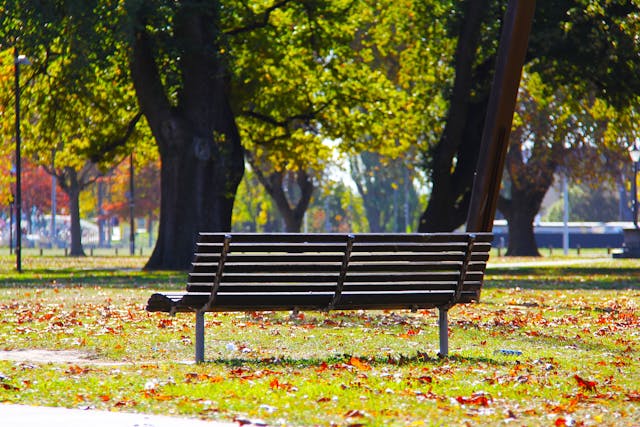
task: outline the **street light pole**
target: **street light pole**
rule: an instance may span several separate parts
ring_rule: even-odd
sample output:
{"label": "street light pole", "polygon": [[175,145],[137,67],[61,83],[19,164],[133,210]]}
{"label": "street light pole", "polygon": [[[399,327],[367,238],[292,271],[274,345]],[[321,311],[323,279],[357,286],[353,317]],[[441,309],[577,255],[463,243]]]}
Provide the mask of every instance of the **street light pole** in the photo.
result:
{"label": "street light pole", "polygon": [[129,171],[130,177],[129,186],[130,184],[129,193],[130,222],[130,255],[135,255],[135,210],[134,187],[134,172],[133,153],[131,153],[129,160]]}
{"label": "street light pole", "polygon": [[11,256],[13,253],[13,226],[14,204],[14,198],[12,193],[12,200],[10,203],[10,210],[9,219],[10,223],[9,232],[9,250]]}
{"label": "street light pole", "polygon": [[633,164],[633,179],[632,183],[633,203],[633,220],[634,228],[638,229],[638,205],[637,188],[637,184],[638,164],[640,160],[640,149],[634,144],[630,150],[630,156],[632,160]]}
{"label": "street light pole", "polygon": [[30,61],[23,55],[19,55],[17,47],[14,51],[15,92],[15,115],[16,151],[15,155],[16,159],[16,243],[16,268],[18,272],[22,272],[21,259],[22,240],[21,219],[22,196],[21,185],[21,147],[20,124],[20,88],[19,84],[20,70],[20,65],[30,65]]}

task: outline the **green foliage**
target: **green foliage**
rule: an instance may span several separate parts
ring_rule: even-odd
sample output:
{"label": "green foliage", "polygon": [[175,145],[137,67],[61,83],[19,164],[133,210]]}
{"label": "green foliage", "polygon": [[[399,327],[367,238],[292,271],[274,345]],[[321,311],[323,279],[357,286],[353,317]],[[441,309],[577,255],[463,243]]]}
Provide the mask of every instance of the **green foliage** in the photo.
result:
{"label": "green foliage", "polygon": [[258,181],[254,173],[251,169],[247,168],[237,192],[234,204],[234,209],[232,221],[233,229],[237,231],[254,232],[262,232],[269,221],[269,216],[273,214],[274,209],[271,201],[263,188]]}
{"label": "green foliage", "polygon": [[[569,187],[569,221],[593,221],[606,222],[619,220],[620,215],[619,208],[619,196],[612,190],[604,186],[600,188],[593,188],[587,185],[577,185]],[[564,217],[564,200],[559,200],[550,207],[544,218],[545,221],[562,221]]]}
{"label": "green foliage", "polygon": [[640,50],[637,35],[640,29],[640,8],[635,0],[572,0],[559,3],[551,1],[542,1],[537,4],[536,17],[529,44],[530,56],[534,70],[544,75],[544,79],[556,86],[572,86],[577,96],[587,96],[594,91],[601,97],[619,108],[632,104],[634,96],[640,94],[640,70],[637,66],[637,57]]}
{"label": "green foliage", "polygon": [[352,176],[364,205],[368,220],[370,232],[409,232],[417,221],[416,216],[419,212],[418,205],[419,201],[415,185],[416,175],[414,169],[410,168],[410,162],[403,158],[389,159],[372,152],[363,152],[357,157],[351,159],[350,167]]}

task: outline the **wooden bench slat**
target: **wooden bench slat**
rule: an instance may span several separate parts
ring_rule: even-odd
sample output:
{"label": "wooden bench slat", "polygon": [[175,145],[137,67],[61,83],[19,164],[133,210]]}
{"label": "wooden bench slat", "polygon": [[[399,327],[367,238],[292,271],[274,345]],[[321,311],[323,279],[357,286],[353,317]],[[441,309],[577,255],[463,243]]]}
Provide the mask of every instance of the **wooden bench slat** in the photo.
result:
{"label": "wooden bench slat", "polygon": [[[283,289],[286,289],[293,293],[306,293],[320,291],[335,291],[335,283],[322,284],[300,283],[274,283],[266,282],[264,283],[237,283],[231,284],[225,283],[220,285],[220,292],[238,292],[242,289],[250,290],[253,292],[279,292]],[[401,282],[397,288],[406,289],[425,289],[431,287],[434,289],[452,289],[458,280],[447,280],[443,277],[441,280],[425,282]],[[393,289],[394,285],[382,279],[376,282],[345,282],[344,287],[351,289],[377,289],[382,291]],[[187,287],[187,291],[192,292],[211,292],[212,283],[189,283]],[[471,290],[481,283],[481,275],[468,277],[463,283],[463,289],[467,290]]]}
{"label": "wooden bench slat", "polygon": [[[245,283],[227,284],[223,287],[220,287],[219,292],[241,292],[249,290],[253,292],[273,293],[282,292],[286,290],[292,293],[305,293],[322,292],[326,291],[335,292],[335,284],[286,283]],[[353,290],[400,291],[408,289],[428,289],[432,285],[435,290],[449,289],[457,282],[454,280],[448,280],[444,277],[442,280],[427,282],[404,282],[400,285],[394,286],[382,281],[374,282],[353,282],[345,283],[344,287]],[[209,286],[201,284],[192,284],[192,286],[201,288],[210,290]],[[477,283],[477,281],[470,281],[467,283]]]}
{"label": "wooden bench slat", "polygon": [[[233,242],[246,243],[300,243],[333,242],[335,243],[346,242],[346,234],[336,233],[215,233],[201,232],[199,235],[199,242],[206,243],[221,243],[224,239],[224,234],[231,234],[233,237]],[[400,234],[378,233],[352,233],[355,237],[355,242],[385,242],[389,243],[398,242],[466,242],[468,238],[465,233],[414,233]],[[491,233],[474,233],[477,242],[491,242],[493,237]]]}
{"label": "wooden bench slat", "polygon": [[[258,305],[262,311],[282,311],[298,309],[313,310],[321,310],[327,307],[334,293],[329,292],[304,295],[285,293],[219,293],[215,304],[209,311],[238,311],[255,310]],[[345,290],[339,303],[334,308],[338,310],[371,309],[400,309],[431,308],[446,303],[451,296],[452,291],[409,291],[366,293],[368,292],[350,292]],[[184,295],[177,301],[180,306],[176,311],[192,311],[206,302],[209,294],[203,293],[189,293]],[[156,305],[148,304],[148,311],[168,311],[166,304],[156,301]]]}
{"label": "wooden bench slat", "polygon": [[[293,264],[300,263],[341,263],[343,254],[328,255],[314,254],[273,254],[263,255],[235,253],[227,256],[227,264],[245,264],[264,263],[264,262]],[[354,254],[350,257],[351,263],[362,262],[432,262],[462,261],[464,255],[460,252],[452,253],[448,252],[446,253],[426,253],[422,254],[410,253],[366,254]],[[216,266],[219,259],[219,254],[197,254],[194,258],[193,265]],[[489,258],[489,252],[474,252],[471,257],[471,262],[486,262]]]}
{"label": "wooden bench slat", "polygon": [[[230,253],[262,253],[266,255],[273,253],[343,253],[345,248],[344,243],[307,243],[303,242],[298,244],[253,243],[242,243],[232,242],[230,246]],[[393,243],[363,243],[355,241],[353,247],[353,252],[391,252],[428,253],[453,252],[464,251],[466,247],[466,242],[438,242],[419,244],[399,242]],[[219,253],[222,245],[218,244],[197,244],[197,255],[204,254]]]}
{"label": "wooden bench slat", "polygon": [[[346,276],[345,281],[350,282],[384,281],[390,283],[415,281],[424,282],[443,280],[457,280],[461,274],[458,271],[450,270],[448,271],[404,272],[397,272],[393,271],[357,273],[352,272]],[[311,282],[318,283],[335,282],[338,277],[334,274],[321,274],[309,273],[305,274],[283,273],[263,273],[254,274],[224,274],[221,280],[221,286],[227,283],[245,283],[249,282],[258,283],[282,283]],[[191,273],[189,276],[189,283],[213,283],[213,278],[208,274]],[[469,272],[468,275],[479,274],[478,272]]]}
{"label": "wooden bench slat", "polygon": [[[185,293],[179,293],[153,294],[149,299],[147,303],[146,310],[150,312],[170,312],[173,308],[177,312],[192,312],[198,309],[208,301],[209,293],[203,293],[191,292]],[[257,308],[244,303],[244,309],[252,311],[286,311],[304,308],[298,304],[288,305],[278,304]],[[467,303],[476,301],[481,283],[476,282],[475,287],[464,291],[461,296],[461,303]],[[433,293],[429,295],[433,299],[433,303],[423,301],[417,308],[432,308],[438,306],[438,301],[446,303],[446,298],[443,302],[443,297],[449,297],[450,291],[441,295]],[[210,311],[232,311],[230,306],[215,305]],[[328,302],[333,293],[329,292],[321,296],[322,301]],[[233,310],[245,311],[239,308],[240,303],[236,303]],[[320,310],[327,307],[320,305],[311,309]],[[235,294],[236,301],[242,299],[242,294]],[[346,309],[342,306],[338,306],[334,309]],[[395,309],[381,306],[380,309]],[[401,308],[416,308],[416,307],[409,306]],[[264,294],[258,294],[262,298]],[[227,304],[231,301],[226,300]]]}
{"label": "wooden bench slat", "polygon": [[[229,263],[225,265],[225,274],[238,274],[275,273],[280,272],[286,269],[288,273],[311,273],[318,272],[326,274],[335,274],[340,272],[341,265],[337,263],[313,263],[309,264],[295,263],[288,264],[282,263],[259,263],[243,264]],[[367,272],[416,272],[439,271],[460,271],[460,262],[443,261],[445,262],[415,263],[360,263],[350,262],[348,269],[350,273]],[[191,274],[199,276],[215,274],[212,270],[212,265],[201,265],[195,264]],[[481,268],[479,264],[473,264],[472,269],[476,269]]]}

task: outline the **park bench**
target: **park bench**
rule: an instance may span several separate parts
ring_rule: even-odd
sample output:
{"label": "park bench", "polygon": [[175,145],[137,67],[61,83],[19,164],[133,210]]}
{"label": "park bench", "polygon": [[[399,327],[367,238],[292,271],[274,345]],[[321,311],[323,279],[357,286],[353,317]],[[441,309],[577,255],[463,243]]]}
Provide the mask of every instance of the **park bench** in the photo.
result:
{"label": "park bench", "polygon": [[440,355],[448,356],[448,310],[454,304],[478,301],[493,234],[464,232],[409,234],[319,234],[285,233],[264,234],[248,233],[203,233],[199,235],[185,293],[152,294],[145,309],[151,312],[196,312],[195,334],[196,362],[204,362],[204,312],[331,310],[356,310],[439,309]]}

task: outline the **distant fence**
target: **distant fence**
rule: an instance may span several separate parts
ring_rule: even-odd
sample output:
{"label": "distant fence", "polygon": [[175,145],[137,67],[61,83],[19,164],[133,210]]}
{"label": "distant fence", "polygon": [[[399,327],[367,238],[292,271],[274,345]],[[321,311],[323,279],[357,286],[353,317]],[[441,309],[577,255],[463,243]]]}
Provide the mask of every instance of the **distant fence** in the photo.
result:
{"label": "distant fence", "polygon": [[[549,248],[547,247],[559,248],[563,248],[563,235],[566,229],[568,229],[569,243],[569,248],[619,248],[623,246],[623,229],[633,227],[632,222],[610,222],[606,223],[598,222],[569,222],[566,228],[562,222],[542,222],[534,226],[535,239],[539,248]],[[507,247],[509,237],[506,220],[496,220],[493,227],[494,239],[493,243],[494,247]]]}

